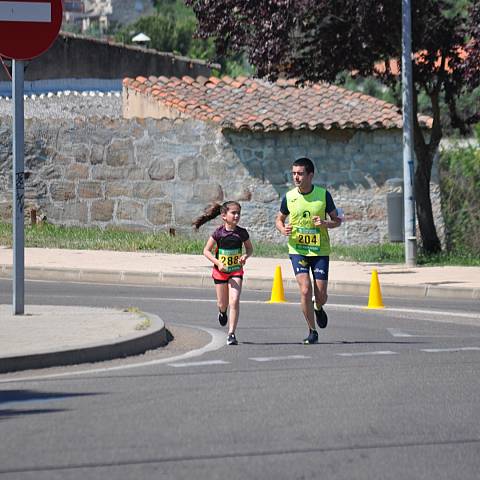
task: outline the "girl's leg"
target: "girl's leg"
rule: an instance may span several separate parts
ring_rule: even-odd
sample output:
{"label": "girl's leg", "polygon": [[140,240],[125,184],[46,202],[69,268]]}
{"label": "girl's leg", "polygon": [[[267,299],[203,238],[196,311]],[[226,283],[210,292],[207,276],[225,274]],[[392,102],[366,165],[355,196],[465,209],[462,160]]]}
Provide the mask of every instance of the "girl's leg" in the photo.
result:
{"label": "girl's leg", "polygon": [[220,312],[225,313],[227,310],[229,305],[228,290],[229,292],[228,283],[219,283],[215,285],[217,300],[217,305],[219,309]]}
{"label": "girl's leg", "polygon": [[242,278],[238,277],[231,277],[228,282],[229,292],[230,315],[229,316],[229,326],[228,333],[235,333],[239,317],[240,297],[242,286]]}

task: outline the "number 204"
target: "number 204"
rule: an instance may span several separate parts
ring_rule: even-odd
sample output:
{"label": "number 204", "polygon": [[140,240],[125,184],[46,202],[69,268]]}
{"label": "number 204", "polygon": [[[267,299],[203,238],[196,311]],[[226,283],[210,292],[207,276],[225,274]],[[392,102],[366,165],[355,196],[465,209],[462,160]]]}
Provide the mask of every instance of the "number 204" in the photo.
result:
{"label": "number 204", "polygon": [[317,241],[317,235],[312,235],[314,236],[299,234],[298,237],[298,242],[304,244],[308,244],[313,243],[314,245]]}

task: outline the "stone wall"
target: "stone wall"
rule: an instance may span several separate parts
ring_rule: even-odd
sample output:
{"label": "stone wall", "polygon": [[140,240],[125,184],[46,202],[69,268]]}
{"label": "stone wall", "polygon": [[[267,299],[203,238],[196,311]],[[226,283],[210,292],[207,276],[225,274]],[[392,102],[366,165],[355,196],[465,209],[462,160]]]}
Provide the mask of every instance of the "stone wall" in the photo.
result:
{"label": "stone wall", "polygon": [[[299,131],[266,133],[219,131],[215,125],[192,120],[97,118],[79,118],[72,119],[26,119],[25,131],[26,209],[34,207],[52,223],[67,225],[92,225],[159,232],[174,228],[177,232],[192,233],[191,223],[211,201],[238,200],[242,203],[242,225],[249,229],[254,240],[284,241],[273,227],[281,196],[290,188],[290,165],[297,156],[309,155],[314,161],[317,169],[315,182],[327,185],[337,205],[344,208],[347,219],[343,227],[332,232],[333,242],[348,244],[362,244],[388,241],[386,195],[389,190],[387,179],[402,176],[402,148],[400,131],[343,131],[315,132]],[[11,179],[12,165],[11,142],[11,120],[0,116],[0,213],[3,219],[11,217]],[[438,190],[434,185],[433,200],[437,226],[440,222]],[[203,236],[214,227],[215,221],[202,227],[200,232]]]}
{"label": "stone wall", "polygon": [[[135,77],[139,75],[172,76],[181,77],[188,74],[194,78],[201,75],[209,77],[212,69],[219,65],[209,65],[204,61],[135,46],[106,41],[65,32],[61,32],[50,48],[42,55],[28,62],[25,74],[25,81],[33,81],[51,79],[122,79],[126,77]],[[3,67],[0,71],[0,81],[10,81]]]}

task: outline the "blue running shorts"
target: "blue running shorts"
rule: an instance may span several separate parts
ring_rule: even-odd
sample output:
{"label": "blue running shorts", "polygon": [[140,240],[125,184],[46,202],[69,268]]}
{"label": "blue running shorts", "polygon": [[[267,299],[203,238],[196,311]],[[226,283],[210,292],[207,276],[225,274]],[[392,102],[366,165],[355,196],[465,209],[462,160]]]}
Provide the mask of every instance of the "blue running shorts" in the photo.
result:
{"label": "blue running shorts", "polygon": [[312,273],[315,280],[328,280],[329,264],[329,256],[305,256],[297,254],[290,254],[289,256],[292,263],[293,269],[295,275],[305,273],[309,274],[310,268],[312,271]]}

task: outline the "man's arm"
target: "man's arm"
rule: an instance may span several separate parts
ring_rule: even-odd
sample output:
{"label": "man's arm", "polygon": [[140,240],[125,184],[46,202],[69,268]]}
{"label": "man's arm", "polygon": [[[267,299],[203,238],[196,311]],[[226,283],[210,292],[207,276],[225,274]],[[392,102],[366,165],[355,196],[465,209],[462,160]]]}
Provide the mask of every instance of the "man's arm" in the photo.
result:
{"label": "man's arm", "polygon": [[278,231],[283,235],[288,236],[290,235],[292,230],[292,226],[289,224],[285,224],[285,221],[288,215],[285,214],[281,212],[278,212],[276,219],[275,225]]}
{"label": "man's arm", "polygon": [[320,226],[326,228],[336,228],[340,226],[342,222],[342,220],[339,216],[334,202],[332,196],[328,190],[326,193],[326,209],[331,220],[322,219],[318,216],[313,217],[312,219],[315,226]]}
{"label": "man's arm", "polygon": [[328,213],[328,214],[330,218],[331,226],[327,226],[327,228],[336,228],[340,226],[342,222],[342,220],[338,215],[338,213],[336,209],[334,209],[334,210]]}
{"label": "man's arm", "polygon": [[315,226],[323,227],[331,229],[332,228],[336,228],[340,226],[341,224],[341,219],[338,215],[336,209],[335,209],[328,213],[330,220],[324,220],[322,219],[318,216],[313,217],[313,222]]}

